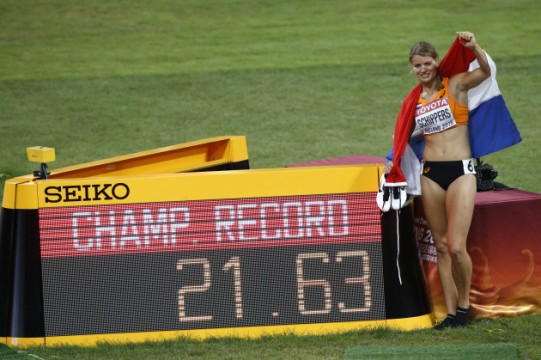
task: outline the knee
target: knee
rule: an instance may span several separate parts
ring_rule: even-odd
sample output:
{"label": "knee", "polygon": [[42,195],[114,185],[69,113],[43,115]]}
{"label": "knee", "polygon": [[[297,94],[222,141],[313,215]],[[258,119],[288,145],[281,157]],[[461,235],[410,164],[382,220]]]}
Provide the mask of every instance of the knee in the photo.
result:
{"label": "knee", "polygon": [[450,251],[449,250],[448,244],[445,238],[442,238],[440,241],[436,241],[436,249],[439,256],[444,255],[448,255]]}
{"label": "knee", "polygon": [[454,246],[449,247],[449,252],[454,262],[458,263],[462,263],[468,256],[467,251],[465,246],[458,246],[454,245]]}

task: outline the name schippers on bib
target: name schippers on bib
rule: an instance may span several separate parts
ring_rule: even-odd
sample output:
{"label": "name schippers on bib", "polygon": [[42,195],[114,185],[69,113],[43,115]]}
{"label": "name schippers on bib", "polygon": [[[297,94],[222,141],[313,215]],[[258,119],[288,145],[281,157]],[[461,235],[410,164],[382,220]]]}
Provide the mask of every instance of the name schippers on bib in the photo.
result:
{"label": "name schippers on bib", "polygon": [[432,101],[424,105],[418,104],[416,108],[415,119],[416,125],[423,135],[428,135],[444,131],[457,125],[457,124],[450,107],[448,97],[443,97]]}

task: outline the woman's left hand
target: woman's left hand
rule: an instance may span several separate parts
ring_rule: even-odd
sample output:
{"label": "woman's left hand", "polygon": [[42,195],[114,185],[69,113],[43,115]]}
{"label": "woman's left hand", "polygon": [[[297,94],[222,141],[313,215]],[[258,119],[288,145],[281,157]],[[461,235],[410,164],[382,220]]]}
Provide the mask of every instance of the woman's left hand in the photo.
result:
{"label": "woman's left hand", "polygon": [[471,49],[475,47],[477,43],[474,34],[470,32],[465,31],[461,31],[456,33],[458,38],[461,40],[463,46]]}

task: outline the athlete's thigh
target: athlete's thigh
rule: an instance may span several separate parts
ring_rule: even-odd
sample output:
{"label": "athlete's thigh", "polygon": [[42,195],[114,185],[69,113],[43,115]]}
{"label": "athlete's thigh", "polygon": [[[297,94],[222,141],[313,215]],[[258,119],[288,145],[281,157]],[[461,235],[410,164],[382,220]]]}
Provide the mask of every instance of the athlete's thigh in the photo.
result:
{"label": "athlete's thigh", "polygon": [[476,180],[475,175],[471,174],[461,176],[457,179],[449,186],[446,197],[446,202],[448,226],[448,237],[450,242],[454,242],[451,246],[459,248],[465,246],[466,240],[471,223],[475,204],[476,184]]}
{"label": "athlete's thigh", "polygon": [[444,189],[432,180],[424,176],[421,176],[422,200],[425,218],[426,218],[435,241],[439,243],[443,242],[447,231],[447,218],[445,202],[446,200],[446,193]]}

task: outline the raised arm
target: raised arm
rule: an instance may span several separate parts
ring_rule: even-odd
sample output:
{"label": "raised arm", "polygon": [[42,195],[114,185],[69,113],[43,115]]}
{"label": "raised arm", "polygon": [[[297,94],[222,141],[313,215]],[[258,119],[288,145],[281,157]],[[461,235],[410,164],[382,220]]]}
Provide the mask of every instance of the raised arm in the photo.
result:
{"label": "raised arm", "polygon": [[[464,47],[471,49],[474,53],[479,64],[479,68],[472,71],[459,74],[451,80],[454,84],[456,90],[461,93],[467,93],[468,90],[478,85],[490,76],[491,70],[485,52],[477,42],[473,33],[463,31],[465,32],[457,32],[457,36],[461,41]],[[464,103],[462,100],[462,96],[458,95],[457,101]]]}

